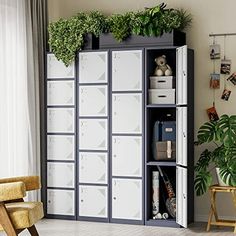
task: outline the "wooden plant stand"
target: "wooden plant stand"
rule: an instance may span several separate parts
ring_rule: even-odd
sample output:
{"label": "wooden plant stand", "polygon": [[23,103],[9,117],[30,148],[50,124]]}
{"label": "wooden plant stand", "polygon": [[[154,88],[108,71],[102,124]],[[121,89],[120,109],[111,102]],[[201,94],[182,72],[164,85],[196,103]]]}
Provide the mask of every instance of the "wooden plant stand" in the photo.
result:
{"label": "wooden plant stand", "polygon": [[[225,186],[214,185],[209,188],[210,194],[211,206],[208,220],[207,231],[209,231],[211,225],[224,226],[230,226],[234,227],[234,233],[236,233],[236,220],[229,220],[219,219],[218,216],[216,208],[216,193],[219,192],[227,192],[232,194],[233,200],[233,202],[236,210],[236,187],[229,186],[223,187]],[[216,221],[212,221],[212,218],[214,214],[215,220]]]}

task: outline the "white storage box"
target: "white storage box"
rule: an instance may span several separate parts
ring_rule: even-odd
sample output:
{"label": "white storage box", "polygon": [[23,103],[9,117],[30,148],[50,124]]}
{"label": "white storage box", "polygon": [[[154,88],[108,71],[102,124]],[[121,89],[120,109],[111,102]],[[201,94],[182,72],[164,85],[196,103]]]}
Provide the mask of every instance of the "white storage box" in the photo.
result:
{"label": "white storage box", "polygon": [[175,104],[175,89],[149,89],[149,104]]}
{"label": "white storage box", "polygon": [[173,76],[150,76],[150,89],[172,89],[173,87]]}

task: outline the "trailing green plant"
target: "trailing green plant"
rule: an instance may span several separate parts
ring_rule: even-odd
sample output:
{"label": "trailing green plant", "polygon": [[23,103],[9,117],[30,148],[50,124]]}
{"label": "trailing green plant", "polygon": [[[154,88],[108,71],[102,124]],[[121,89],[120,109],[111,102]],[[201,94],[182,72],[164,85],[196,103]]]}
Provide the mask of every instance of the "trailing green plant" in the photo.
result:
{"label": "trailing green plant", "polygon": [[80,12],[75,16],[68,19],[61,19],[56,22],[50,23],[48,28],[49,34],[49,44],[53,53],[54,53],[58,60],[62,60],[67,67],[73,60],[78,50],[81,50],[84,45],[84,39],[87,33],[91,33],[97,37],[103,33],[112,33],[115,39],[119,42],[128,38],[132,34],[146,36],[160,36],[165,32],[169,32],[175,29],[178,30],[182,30],[191,24],[192,17],[185,10],[167,9],[165,4],[161,4],[151,8],[146,8],[145,10],[136,12],[129,12],[122,14],[114,14],[107,17],[98,11],[94,11],[87,13]]}
{"label": "trailing green plant", "polygon": [[49,34],[49,44],[53,53],[54,53],[58,60],[62,60],[67,67],[72,61],[73,61],[77,51],[83,47],[84,43],[84,38],[87,33],[91,33],[98,37],[101,33],[106,32],[107,28],[107,22],[105,16],[99,12],[94,11],[87,14],[82,12],[78,13],[77,16],[72,17],[69,19],[60,19],[59,21],[49,24],[48,30]]}
{"label": "trailing green plant", "polygon": [[196,173],[196,177],[194,182],[196,194],[199,196],[205,193],[207,189],[212,183],[212,172],[216,167],[220,169],[220,176],[225,183],[231,186],[236,186],[236,116],[222,115],[218,121],[213,121],[204,123],[200,128],[198,132],[196,145],[209,144],[213,143],[216,147],[211,150],[205,149],[201,154],[199,159],[196,164],[195,169]]}

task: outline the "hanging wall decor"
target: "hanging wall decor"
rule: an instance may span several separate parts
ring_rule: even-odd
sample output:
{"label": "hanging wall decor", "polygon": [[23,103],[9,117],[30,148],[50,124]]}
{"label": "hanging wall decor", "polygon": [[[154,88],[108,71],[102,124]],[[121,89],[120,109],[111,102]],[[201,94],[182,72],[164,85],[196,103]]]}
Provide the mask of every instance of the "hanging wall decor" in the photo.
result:
{"label": "hanging wall decor", "polygon": [[219,117],[217,112],[214,106],[212,107],[207,109],[207,113],[210,121],[215,121],[219,120]]}
{"label": "hanging wall decor", "polygon": [[224,89],[224,90],[221,97],[222,100],[228,101],[231,93],[231,91],[227,89]]}
{"label": "hanging wall decor", "polygon": [[220,89],[220,74],[214,73],[211,74],[210,84],[210,88],[215,89]]}
{"label": "hanging wall decor", "polygon": [[234,73],[230,75],[227,79],[227,81],[229,81],[234,85],[236,85],[236,72],[234,72]]}
{"label": "hanging wall decor", "polygon": [[218,44],[212,43],[214,44],[210,45],[210,58],[213,59],[220,59],[220,45]]}
{"label": "hanging wall decor", "polygon": [[221,74],[228,74],[226,75],[230,74],[231,66],[231,60],[228,60],[224,59],[222,60],[221,61],[221,69],[220,70]]}

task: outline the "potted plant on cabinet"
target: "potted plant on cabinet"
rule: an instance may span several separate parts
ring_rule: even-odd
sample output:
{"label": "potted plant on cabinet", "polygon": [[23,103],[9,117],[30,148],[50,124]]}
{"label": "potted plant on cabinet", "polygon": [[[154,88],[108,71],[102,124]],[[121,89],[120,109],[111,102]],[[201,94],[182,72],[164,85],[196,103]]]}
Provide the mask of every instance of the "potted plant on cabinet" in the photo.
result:
{"label": "potted plant on cabinet", "polygon": [[236,186],[236,116],[234,115],[230,116],[226,115],[222,115],[218,121],[214,121],[204,123],[200,128],[198,132],[196,145],[200,145],[207,144],[214,145],[214,147],[210,149],[205,149],[201,154],[199,159],[196,164],[195,168],[196,174],[195,182],[194,182],[196,193],[199,196],[205,193],[207,189],[212,183],[212,174],[216,171],[218,178],[219,185],[225,184],[231,186]]}

